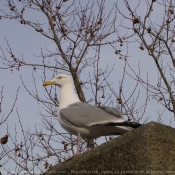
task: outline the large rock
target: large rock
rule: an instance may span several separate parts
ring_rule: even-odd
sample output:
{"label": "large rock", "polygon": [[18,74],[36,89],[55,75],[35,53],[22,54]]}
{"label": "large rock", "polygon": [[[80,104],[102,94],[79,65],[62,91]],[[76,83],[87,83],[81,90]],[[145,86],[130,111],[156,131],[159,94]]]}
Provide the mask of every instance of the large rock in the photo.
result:
{"label": "large rock", "polygon": [[86,152],[66,162],[61,163],[53,167],[42,175],[79,174],[138,174],[136,175],[144,174],[175,174],[175,129],[164,125],[153,122],[151,122],[132,131],[99,146],[88,152]]}

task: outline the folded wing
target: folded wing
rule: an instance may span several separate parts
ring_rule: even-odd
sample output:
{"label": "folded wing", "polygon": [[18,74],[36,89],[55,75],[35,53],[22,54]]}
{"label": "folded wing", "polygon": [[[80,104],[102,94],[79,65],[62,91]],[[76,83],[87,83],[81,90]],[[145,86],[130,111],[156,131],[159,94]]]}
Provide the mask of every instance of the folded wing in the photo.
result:
{"label": "folded wing", "polygon": [[119,110],[118,109],[104,106],[99,107],[95,106],[85,103],[78,102],[68,106],[67,108],[64,108],[59,111],[60,116],[62,120],[68,123],[78,127],[90,127],[99,125],[108,126],[129,126],[135,128],[141,125],[137,123],[127,122],[123,120],[123,116]]}

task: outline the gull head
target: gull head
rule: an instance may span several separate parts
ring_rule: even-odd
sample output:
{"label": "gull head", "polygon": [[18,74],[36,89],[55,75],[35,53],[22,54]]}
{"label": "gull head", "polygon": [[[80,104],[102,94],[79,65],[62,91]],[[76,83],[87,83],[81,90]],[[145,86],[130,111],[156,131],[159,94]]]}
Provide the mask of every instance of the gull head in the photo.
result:
{"label": "gull head", "polygon": [[43,85],[44,86],[52,85],[56,85],[60,87],[60,88],[66,85],[73,85],[73,81],[71,77],[69,75],[63,74],[59,74],[55,76],[52,80],[44,82]]}

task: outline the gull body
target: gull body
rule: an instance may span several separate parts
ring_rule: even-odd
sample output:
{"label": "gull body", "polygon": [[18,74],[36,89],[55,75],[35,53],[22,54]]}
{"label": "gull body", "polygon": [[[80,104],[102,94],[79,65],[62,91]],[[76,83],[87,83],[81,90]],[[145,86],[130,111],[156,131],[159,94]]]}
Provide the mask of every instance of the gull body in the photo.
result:
{"label": "gull body", "polygon": [[114,135],[120,135],[132,130],[132,129],[137,127],[141,125],[139,124],[138,124],[130,122],[126,122],[123,118],[123,116],[119,110],[115,108],[103,106],[99,107],[85,103],[82,103],[77,96],[74,90],[74,83],[71,77],[65,74],[60,74],[56,76],[52,79],[53,80],[48,81],[43,84],[45,86],[52,85],[56,85],[60,87],[60,97],[58,115],[58,119],[61,126],[67,131],[72,134],[80,136],[87,140],[93,139],[97,138],[101,136]]}

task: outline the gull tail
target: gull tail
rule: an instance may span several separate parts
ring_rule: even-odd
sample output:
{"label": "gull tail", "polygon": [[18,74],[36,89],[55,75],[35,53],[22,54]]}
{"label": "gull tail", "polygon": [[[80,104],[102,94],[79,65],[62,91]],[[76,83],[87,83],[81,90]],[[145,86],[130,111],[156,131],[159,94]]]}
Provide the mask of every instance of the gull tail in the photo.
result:
{"label": "gull tail", "polygon": [[141,124],[133,122],[125,121],[121,123],[115,123],[113,122],[102,125],[97,125],[90,127],[90,133],[87,137],[88,139],[88,137],[93,139],[102,136],[117,135],[121,135],[125,133],[129,132],[138,127],[142,125]]}
{"label": "gull tail", "polygon": [[142,124],[134,122],[125,121],[122,123],[109,123],[105,126],[110,126],[114,128],[115,126],[116,133],[112,133],[117,135],[120,134],[121,135],[127,132],[137,128],[141,126]]}

